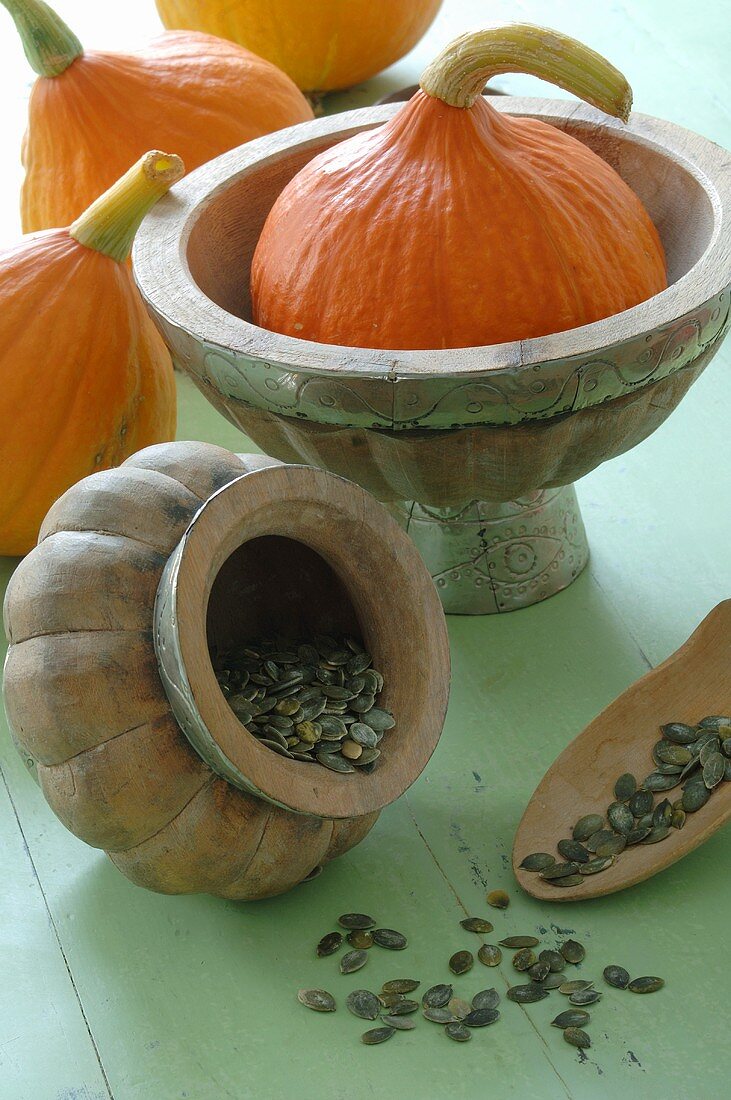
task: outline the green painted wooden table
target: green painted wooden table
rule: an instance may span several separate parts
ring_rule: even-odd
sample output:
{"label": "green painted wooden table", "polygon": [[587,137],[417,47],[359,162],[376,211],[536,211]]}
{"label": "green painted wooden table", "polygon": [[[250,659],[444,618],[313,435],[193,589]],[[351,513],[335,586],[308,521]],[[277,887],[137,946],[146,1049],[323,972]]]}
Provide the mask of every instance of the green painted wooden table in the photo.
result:
{"label": "green painted wooden table", "polygon": [[[161,898],[130,886],[102,854],[85,847],[58,824],[13,749],[5,726],[0,733],[0,850],[3,854],[3,887],[0,891],[0,1100],[213,1100],[250,1097],[349,1100],[378,1096],[474,1098],[493,1095],[544,1100],[609,1098],[714,1100],[728,1094],[729,1054],[726,979],[731,898],[731,847],[728,830],[652,881],[602,901],[545,906],[519,894],[508,866],[512,835],[533,786],[565,743],[615,695],[677,647],[715,603],[731,593],[729,474],[731,467],[731,342],[665,426],[638,449],[594,472],[578,485],[592,549],[591,566],[568,591],[542,605],[504,617],[450,620],[454,685],[444,737],[426,772],[404,799],[386,811],[360,848],[287,897],[249,905],[201,897]],[[494,916],[497,933],[544,933],[549,941],[569,931],[585,943],[589,954],[581,972],[597,977],[609,961],[667,978],[666,990],[645,999],[609,989],[592,1015],[593,1048],[584,1059],[547,1023],[564,1004],[558,993],[534,1007],[504,1003],[502,1020],[464,1046],[451,1043],[426,1020],[373,1051],[357,1042],[363,1026],[342,1008],[347,991],[408,973],[428,984],[448,979],[447,958],[474,939],[457,925],[466,913],[486,914],[485,891],[500,885],[512,894],[511,908]],[[712,1],[642,0],[601,5],[555,0],[515,3],[449,0],[426,41],[406,60],[368,85],[332,99],[332,109],[364,104],[413,79],[437,46],[481,21],[519,18],[554,24],[608,53],[633,81],[637,108],[696,129],[731,146],[728,69],[731,46],[727,11]],[[335,959],[315,960],[313,945],[345,909],[362,909],[408,934],[411,946],[401,954],[376,953],[362,974],[341,977]],[[130,0],[123,6],[57,0],[59,9],[92,44],[130,43],[156,27],[151,2]],[[180,434],[244,450],[250,445],[180,380]],[[5,153],[20,131],[28,78],[4,23],[0,91],[8,105],[0,129]],[[339,996],[342,1010],[333,1016],[311,1014],[296,1003],[295,992],[302,985],[323,985]],[[494,984],[503,992],[514,977],[509,964],[454,979],[459,994]],[[15,233],[14,194],[20,176],[10,166],[5,177],[1,237]],[[535,91],[531,79],[504,77],[499,84],[508,91]],[[5,582],[16,562],[1,565]]]}

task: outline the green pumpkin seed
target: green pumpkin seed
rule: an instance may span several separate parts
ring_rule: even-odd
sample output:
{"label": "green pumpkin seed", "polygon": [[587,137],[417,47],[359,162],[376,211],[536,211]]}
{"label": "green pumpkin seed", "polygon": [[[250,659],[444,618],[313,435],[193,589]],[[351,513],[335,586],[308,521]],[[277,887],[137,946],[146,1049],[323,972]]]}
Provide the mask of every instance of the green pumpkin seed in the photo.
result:
{"label": "green pumpkin seed", "polygon": [[526,971],[538,961],[534,952],[529,948],[523,948],[515,953],[512,960],[512,964],[515,969],[519,971]]}
{"label": "green pumpkin seed", "polygon": [[428,1006],[423,1009],[422,1013],[423,1017],[431,1022],[446,1024],[454,1022],[460,1022],[453,1015],[448,1007],[432,1007]]}
{"label": "green pumpkin seed", "polygon": [[343,940],[342,933],[335,931],[327,934],[320,940],[316,948],[316,953],[318,957],[326,957],[332,955],[341,947]]}
{"label": "green pumpkin seed", "polygon": [[718,729],[719,727],[731,725],[731,717],[719,716],[714,715],[703,718],[698,724],[698,726],[704,729]]}
{"label": "green pumpkin seed", "polygon": [[615,856],[621,854],[624,850],[627,843],[626,836],[622,835],[614,835],[601,843],[596,849],[596,856],[601,859],[611,856]]}
{"label": "green pumpkin seed", "polygon": [[708,802],[711,792],[703,785],[694,784],[684,790],[682,798],[682,809],[687,813],[693,813],[700,809]]}
{"label": "green pumpkin seed", "polygon": [[644,976],[630,980],[627,988],[632,992],[642,994],[655,992],[662,988],[665,984],[663,979],[653,976]]}
{"label": "green pumpkin seed", "polygon": [[667,791],[678,785],[678,777],[674,775],[664,775],[656,771],[647,775],[643,781],[644,788],[651,792],[662,792]]}
{"label": "green pumpkin seed", "polygon": [[687,818],[686,812],[680,807],[675,807],[673,810],[670,824],[672,828],[678,829],[682,829],[685,825]]}
{"label": "green pumpkin seed", "polygon": [[579,870],[581,864],[574,862],[565,862],[560,864],[556,864],[540,872],[540,877],[547,881],[553,881],[567,876],[576,874]]}
{"label": "green pumpkin seed", "polygon": [[392,929],[384,928],[375,928],[372,933],[374,943],[383,948],[391,950],[404,950],[407,946],[407,938],[401,933]]}
{"label": "green pumpkin seed", "polygon": [[[602,872],[612,866],[615,861],[615,857],[611,855],[604,857],[597,857],[593,859],[587,864],[583,864],[580,868],[580,874],[584,875],[588,875]],[[629,836],[626,841],[629,843]]]}
{"label": "green pumpkin seed", "polygon": [[590,1013],[577,1008],[566,1010],[560,1013],[551,1021],[551,1025],[561,1029],[565,1029],[569,1027],[580,1027],[590,1022]]}
{"label": "green pumpkin seed", "polygon": [[431,987],[424,994],[422,998],[422,1006],[425,1008],[440,1008],[446,1006],[453,995],[453,985],[441,983]]}
{"label": "green pumpkin seed", "polygon": [[537,872],[549,867],[556,862],[553,856],[544,852],[536,852],[525,857],[519,866],[522,869],[531,872]]}
{"label": "green pumpkin seed", "polygon": [[516,1003],[534,1003],[543,999],[548,996],[548,991],[544,986],[533,983],[513,987],[508,990],[506,995],[508,999]]}
{"label": "green pumpkin seed", "polygon": [[377,1045],[391,1038],[395,1033],[395,1029],[389,1026],[384,1026],[369,1030],[361,1036],[361,1042],[367,1045]]}
{"label": "green pumpkin seed", "polygon": [[368,960],[368,953],[364,950],[353,950],[345,953],[341,958],[339,966],[342,974],[348,974],[353,973],[365,966]]}
{"label": "green pumpkin seed", "polygon": [[413,1030],[415,1027],[415,1023],[409,1016],[396,1016],[389,1014],[385,1014],[380,1017],[383,1025],[400,1031]]}
{"label": "green pumpkin seed", "polygon": [[563,982],[559,987],[559,991],[562,995],[569,996],[593,987],[593,982],[588,980],[570,980],[572,981]]}
{"label": "green pumpkin seed", "polygon": [[660,828],[669,825],[672,818],[672,805],[667,798],[658,803],[653,812],[652,819],[653,828]]}
{"label": "green pumpkin seed", "polygon": [[550,968],[548,964],[539,960],[529,968],[527,972],[531,979],[536,982],[543,982],[550,972]]}
{"label": "green pumpkin seed", "polygon": [[625,989],[629,983],[630,977],[629,972],[623,967],[616,965],[608,965],[603,972],[603,976],[606,983],[615,988],[621,989]]}
{"label": "green pumpkin seed", "polygon": [[582,864],[588,862],[591,858],[591,854],[587,848],[578,841],[567,839],[563,839],[558,842],[557,847],[558,852],[567,861]]}
{"label": "green pumpkin seed", "polygon": [[661,732],[666,740],[682,745],[686,745],[691,743],[696,740],[697,735],[694,728],[682,723],[675,722],[661,726]]}
{"label": "green pumpkin seed", "polygon": [[366,930],[375,927],[376,923],[375,919],[366,914],[360,913],[348,913],[340,915],[337,922],[341,927],[352,930]]}
{"label": "green pumpkin seed", "polygon": [[466,950],[455,952],[449,960],[449,969],[456,975],[461,975],[468,972],[472,967],[474,963],[474,958],[471,952]]}
{"label": "green pumpkin seed", "polygon": [[720,740],[716,737],[710,737],[700,749],[698,756],[700,766],[704,767],[710,757],[720,753]]}
{"label": "green pumpkin seed", "polygon": [[488,933],[493,931],[493,924],[483,918],[475,917],[468,917],[459,922],[462,928],[468,931],[478,933]]}
{"label": "green pumpkin seed", "polygon": [[564,888],[569,888],[581,885],[585,882],[585,878],[579,873],[559,878],[552,882],[553,886]]}
{"label": "green pumpkin seed", "polygon": [[566,961],[573,964],[577,964],[584,960],[586,953],[584,946],[579,942],[573,939],[569,939],[563,943],[559,949],[562,955]]}
{"label": "green pumpkin seed", "polygon": [[641,789],[632,795],[629,801],[629,809],[635,818],[640,818],[645,814],[651,812],[654,804],[654,800],[652,792],[648,789]]}
{"label": "green pumpkin seed", "polygon": [[381,750],[374,748],[366,748],[368,747],[362,749],[362,751],[357,759],[352,761],[355,766],[361,768],[367,765],[372,765],[378,758],[381,754]]}
{"label": "green pumpkin seed", "polygon": [[406,978],[394,979],[388,981],[383,984],[382,989],[383,993],[396,993],[402,995],[416,990],[420,984],[420,981]]}
{"label": "green pumpkin seed", "polygon": [[581,842],[585,841],[596,832],[601,829],[604,823],[604,818],[596,814],[588,814],[581,818],[575,825],[572,831],[572,835],[573,839]]}
{"label": "green pumpkin seed", "polygon": [[710,790],[719,784],[723,779],[725,772],[725,761],[720,752],[716,751],[709,754],[703,765],[703,778],[705,786]]}
{"label": "green pumpkin seed", "polygon": [[597,854],[598,848],[604,844],[610,842],[617,835],[612,830],[606,829],[600,829],[587,840],[586,845],[590,852]]}
{"label": "green pumpkin seed", "polygon": [[656,762],[683,766],[690,762],[691,758],[691,754],[688,748],[683,745],[679,745],[669,741],[661,740],[654,745],[653,750],[653,756]]}
{"label": "green pumpkin seed", "polygon": [[489,1008],[473,1009],[462,1021],[466,1027],[473,1028],[488,1026],[496,1022],[500,1016],[499,1010]]}
{"label": "green pumpkin seed", "polygon": [[619,802],[627,802],[635,793],[637,789],[637,782],[634,776],[630,773],[625,773],[616,780],[614,791],[615,799]]}
{"label": "green pumpkin seed", "polygon": [[626,838],[628,846],[638,844],[649,835],[652,827],[649,823],[642,825],[637,825]]}
{"label": "green pumpkin seed", "polygon": [[731,757],[731,736],[724,738],[721,744],[721,749],[723,754],[727,757]]}
{"label": "green pumpkin seed", "polygon": [[567,1027],[563,1032],[564,1040],[571,1045],[578,1048],[585,1049],[591,1047],[591,1040],[589,1035],[583,1030],[577,1027]]}
{"label": "green pumpkin seed", "polygon": [[484,944],[478,949],[477,957],[482,964],[491,967],[498,966],[502,960],[502,953],[500,949],[494,945],[488,944]]}
{"label": "green pumpkin seed", "polygon": [[318,763],[322,764],[329,769],[341,773],[352,773],[355,769],[349,762],[340,756],[318,751],[315,757]]}
{"label": "green pumpkin seed", "polygon": [[634,817],[628,807],[621,802],[614,802],[607,808],[607,818],[612,828],[618,833],[625,836],[630,832],[634,825]]}
{"label": "green pumpkin seed", "polygon": [[352,1014],[360,1018],[370,1020],[374,1020],[378,1017],[381,1006],[376,995],[367,990],[361,989],[357,989],[348,994],[346,1001],[346,1006]]}
{"label": "green pumpkin seed", "polygon": [[498,889],[488,893],[486,898],[488,905],[494,908],[501,909],[506,909],[510,903],[509,895],[503,890]]}
{"label": "green pumpkin seed", "polygon": [[587,988],[576,992],[569,996],[569,1002],[574,1005],[583,1006],[595,1003],[600,1000],[602,996],[601,992],[591,988]]}
{"label": "green pumpkin seed", "polygon": [[348,735],[351,740],[362,746],[370,748],[376,748],[378,743],[378,739],[374,730],[369,726],[361,722],[357,722],[350,725]]}
{"label": "green pumpkin seed", "polygon": [[371,932],[364,929],[353,929],[346,937],[350,946],[358,950],[368,950],[373,946],[374,940]]}
{"label": "green pumpkin seed", "polygon": [[499,941],[500,946],[512,949],[531,948],[537,946],[539,942],[538,938],[531,936],[510,936]]}
{"label": "green pumpkin seed", "polygon": [[446,1024],[444,1029],[447,1036],[454,1041],[459,1042],[468,1042],[472,1037],[470,1030],[462,1023],[458,1021],[454,1021]]}
{"label": "green pumpkin seed", "polygon": [[372,705],[368,713],[368,726],[372,729],[376,731],[384,732],[391,729],[395,726],[395,720],[392,714]]}
{"label": "green pumpkin seed", "polygon": [[490,988],[478,992],[472,999],[471,1006],[474,1010],[485,1009],[492,1009],[497,1008],[500,1002],[500,996],[495,988]]}
{"label": "green pumpkin seed", "polygon": [[328,991],[317,989],[302,989],[297,992],[297,997],[300,1003],[309,1008],[315,1011],[322,1012],[334,1012],[336,1009],[336,1002],[334,997]]}
{"label": "green pumpkin seed", "polygon": [[670,827],[666,825],[662,825],[658,826],[654,826],[649,833],[640,843],[644,845],[657,843],[667,838],[670,832]]}

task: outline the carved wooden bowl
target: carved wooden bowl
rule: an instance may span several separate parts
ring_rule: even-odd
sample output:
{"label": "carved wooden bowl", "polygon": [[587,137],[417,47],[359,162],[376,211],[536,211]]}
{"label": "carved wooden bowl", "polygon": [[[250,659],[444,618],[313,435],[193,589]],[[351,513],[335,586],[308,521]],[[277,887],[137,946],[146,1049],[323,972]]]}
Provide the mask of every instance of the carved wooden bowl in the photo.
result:
{"label": "carved wooden bowl", "polygon": [[[396,799],[422,771],[438,740],[446,711],[449,679],[449,650],[443,613],[430,577],[411,542],[380,504],[357,486],[317,469],[284,466],[256,454],[239,456],[206,444],[177,442],[142,450],[117,469],[96,473],[69,490],[48,512],[36,547],[18,567],[7,590],[4,625],[10,642],[4,684],[6,710],[16,743],[54,812],[81,840],[106,850],[117,867],[135,883],[164,893],[207,892],[231,898],[258,898],[283,892],[363,839],[384,805]],[[265,635],[301,636],[310,633],[360,633],[386,681],[380,701],[397,717],[373,774],[336,774],[321,766],[283,758],[260,744],[236,719],[218,686],[209,653]]]}
{"label": "carved wooden bowl", "polygon": [[345,348],[299,340],[264,330],[251,323],[248,282],[252,255],[267,214],[279,192],[305,162],[333,143],[390,119],[399,105],[375,107],[321,119],[265,137],[225,154],[194,172],[159,203],[143,223],[134,251],[136,279],[179,367],[187,371],[212,403],[269,453],[287,461],[305,461],[353,478],[391,506],[420,546],[448,611],[501,611],[533,603],[570,583],[586,562],[587,545],[571,482],[648,437],[671,413],[719,347],[728,327],[731,275],[731,156],[713,143],[669,123],[636,114],[626,126],[575,102],[495,97],[496,110],[539,118],[565,129],[611,163],[643,200],[659,231],[668,259],[670,287],[650,300],[606,320],[543,338],[478,348],[411,352]]}

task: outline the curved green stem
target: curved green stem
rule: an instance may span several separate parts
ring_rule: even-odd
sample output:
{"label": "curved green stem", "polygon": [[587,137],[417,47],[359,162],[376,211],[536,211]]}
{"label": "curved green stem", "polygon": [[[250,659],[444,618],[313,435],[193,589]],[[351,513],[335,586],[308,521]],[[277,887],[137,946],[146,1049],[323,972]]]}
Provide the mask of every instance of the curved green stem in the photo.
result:
{"label": "curved green stem", "polygon": [[78,39],[54,11],[41,0],[0,0],[14,20],[27,58],[32,68],[39,76],[54,77],[64,72],[84,51]]}
{"label": "curved green stem", "polygon": [[420,84],[424,92],[454,107],[470,108],[480,94],[487,80],[500,73],[521,72],[542,78],[572,93],[606,113],[627,121],[632,103],[632,90],[623,74],[600,55],[576,40],[557,31],[528,24],[515,23],[466,34],[451,42],[424,71]]}
{"label": "curved green stem", "polygon": [[89,207],[69,228],[70,235],[80,243],[104,254],[121,263],[129,257],[135,235],[145,215],[157,201],[184,173],[184,164],[179,156],[150,150]]}

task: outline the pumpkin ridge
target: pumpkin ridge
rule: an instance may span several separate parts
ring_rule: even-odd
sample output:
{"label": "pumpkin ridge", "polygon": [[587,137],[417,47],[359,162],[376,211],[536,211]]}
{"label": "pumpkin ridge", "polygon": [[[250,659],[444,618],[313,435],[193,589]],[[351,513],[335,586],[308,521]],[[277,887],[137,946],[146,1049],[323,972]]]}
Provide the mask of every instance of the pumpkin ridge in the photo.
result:
{"label": "pumpkin ridge", "polygon": [[210,776],[206,777],[201,785],[173,817],[159,828],[155,830],[148,836],[134,844],[126,848],[110,848],[105,850],[110,853],[117,854],[128,853],[133,851],[137,848],[148,843],[153,840],[173,824],[186,811],[193,801],[199,797],[218,778],[212,770]]}

